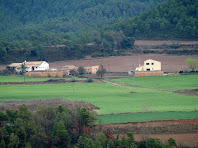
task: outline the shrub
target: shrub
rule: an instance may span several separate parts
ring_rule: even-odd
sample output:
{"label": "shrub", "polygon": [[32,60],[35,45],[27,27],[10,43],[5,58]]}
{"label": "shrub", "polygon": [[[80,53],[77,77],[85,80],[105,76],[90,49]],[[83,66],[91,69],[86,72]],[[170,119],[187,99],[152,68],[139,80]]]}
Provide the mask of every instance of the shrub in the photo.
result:
{"label": "shrub", "polygon": [[11,75],[12,74],[11,71],[7,70],[9,69],[5,69],[0,71],[0,75]]}
{"label": "shrub", "polygon": [[169,146],[172,146],[177,147],[176,140],[171,137],[168,141]]}
{"label": "shrub", "polygon": [[160,139],[156,138],[148,138],[145,145],[146,147],[147,148],[162,148],[162,144],[163,145]]}
{"label": "shrub", "polygon": [[77,79],[73,78],[72,77],[71,82],[76,82],[76,80]]}
{"label": "shrub", "polygon": [[91,78],[89,78],[85,81],[88,83],[92,83],[93,81],[93,79]]}
{"label": "shrub", "polygon": [[80,66],[79,66],[77,70],[79,75],[82,75],[86,72],[85,71],[84,67]]}
{"label": "shrub", "polygon": [[185,62],[187,66],[189,71],[195,71],[198,67],[198,60],[190,58],[189,58],[185,60]]}

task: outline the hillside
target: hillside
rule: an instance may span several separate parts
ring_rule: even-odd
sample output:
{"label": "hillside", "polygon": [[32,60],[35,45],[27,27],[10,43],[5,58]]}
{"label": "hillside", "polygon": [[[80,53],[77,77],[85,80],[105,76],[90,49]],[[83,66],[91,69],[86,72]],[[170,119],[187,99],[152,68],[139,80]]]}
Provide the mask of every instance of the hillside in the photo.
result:
{"label": "hillside", "polygon": [[91,28],[95,28],[100,27],[104,24],[111,24],[116,22],[120,18],[131,18],[138,15],[142,12],[150,8],[154,7],[158,4],[163,2],[165,0],[99,0],[95,1],[85,0],[33,0],[35,1],[29,0],[11,0],[0,0],[0,40],[8,41],[23,40],[28,38],[30,34],[35,34],[40,36],[45,33],[50,34],[54,34],[60,36],[66,33],[81,32],[87,32]]}
{"label": "hillside", "polygon": [[[139,54],[144,53],[164,53],[181,55],[182,54],[197,54],[197,46],[186,46],[184,47],[180,45],[155,47],[150,48],[162,49],[164,50],[155,50],[149,51],[143,47],[133,46],[136,39],[163,40],[196,40],[198,37],[198,1],[190,0],[104,0],[93,1],[85,0],[76,0],[72,1],[64,0],[51,0],[47,1],[43,0],[27,1],[22,0],[20,2],[16,0],[10,1],[4,0],[0,0],[0,19],[2,23],[0,25],[0,63],[3,64],[14,62],[20,62],[24,60],[37,60],[56,61],[72,59],[82,59],[87,56],[96,57],[114,56],[127,55],[133,53]],[[176,51],[174,49],[182,49]]]}
{"label": "hillside", "polygon": [[161,4],[160,4],[155,8],[149,10],[138,16],[134,18],[126,19],[122,20],[113,27],[117,29],[118,30],[123,30],[126,36],[133,36],[137,39],[174,39],[193,40],[198,38],[198,1],[194,0],[168,0]]}

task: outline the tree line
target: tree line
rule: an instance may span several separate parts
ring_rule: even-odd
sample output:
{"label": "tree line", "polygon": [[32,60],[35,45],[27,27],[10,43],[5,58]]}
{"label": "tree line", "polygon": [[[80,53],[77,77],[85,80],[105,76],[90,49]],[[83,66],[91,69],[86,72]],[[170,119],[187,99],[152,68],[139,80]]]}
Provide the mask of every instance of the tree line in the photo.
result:
{"label": "tree line", "polygon": [[72,59],[83,59],[85,56],[100,57],[116,55],[120,55],[123,50],[130,49],[133,47],[135,40],[133,37],[128,37],[121,31],[114,31],[112,30],[110,31],[95,30],[87,34],[81,34],[77,37],[72,37],[67,34],[60,37],[55,36],[57,35],[51,34],[43,34],[39,36],[35,34],[31,34],[26,40],[15,42],[10,42],[0,41],[0,63],[5,64],[13,62],[20,62],[25,60],[32,61],[36,60],[43,61],[41,60],[50,61],[56,61]]}
{"label": "tree line", "polygon": [[170,138],[167,143],[163,144],[161,140],[156,138],[149,138],[145,141],[135,142],[132,132],[127,132],[126,135],[121,138],[115,138],[109,129],[100,130],[96,127],[94,121],[98,118],[86,108],[77,108],[75,107],[72,109],[65,108],[62,104],[57,107],[50,107],[39,109],[34,112],[28,109],[26,105],[22,105],[18,110],[8,110],[4,113],[0,111],[0,148],[20,148],[24,147],[26,148],[37,147],[39,148],[44,147],[49,148],[47,147],[60,148],[64,147],[73,148],[145,148],[177,148],[176,141],[172,138]]}

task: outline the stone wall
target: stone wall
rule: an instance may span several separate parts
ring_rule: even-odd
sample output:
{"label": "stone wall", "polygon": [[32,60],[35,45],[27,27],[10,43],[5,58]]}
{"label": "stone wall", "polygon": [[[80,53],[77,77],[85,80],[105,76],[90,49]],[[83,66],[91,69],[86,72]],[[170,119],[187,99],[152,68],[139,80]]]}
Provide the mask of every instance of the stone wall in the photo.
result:
{"label": "stone wall", "polygon": [[148,76],[163,76],[164,74],[164,72],[162,71],[146,71],[144,72],[135,72],[135,77],[139,77]]}

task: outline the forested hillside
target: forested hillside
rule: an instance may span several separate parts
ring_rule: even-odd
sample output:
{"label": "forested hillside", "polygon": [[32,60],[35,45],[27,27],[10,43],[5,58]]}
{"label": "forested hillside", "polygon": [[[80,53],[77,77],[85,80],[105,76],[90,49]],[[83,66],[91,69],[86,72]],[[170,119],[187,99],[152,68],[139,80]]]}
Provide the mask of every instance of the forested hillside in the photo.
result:
{"label": "forested hillside", "polygon": [[26,60],[41,60],[52,61],[72,59],[81,59],[86,56],[99,57],[124,55],[129,50],[133,50],[133,46],[135,39],[158,39],[162,40],[171,39],[194,40],[198,39],[198,1],[192,0],[108,0],[99,0],[95,1],[85,0],[75,0],[71,1],[67,0],[20,0],[0,0],[0,63],[3,64],[14,62],[20,62]]}
{"label": "forested hillside", "polygon": [[68,32],[72,33],[77,31],[80,32],[90,30],[91,27],[95,28],[107,23],[110,24],[115,23],[120,18],[131,18],[138,15],[149,8],[155,7],[159,3],[163,2],[165,0],[71,0],[19,0],[0,0],[0,40],[8,41],[23,40],[28,38],[30,34],[35,34],[40,36],[45,33],[50,34],[54,34],[60,36]]}
{"label": "forested hillside", "polygon": [[118,30],[123,30],[126,36],[134,36],[137,40],[137,38],[144,39],[183,39],[187,40],[194,39],[198,39],[198,1],[196,0],[168,0],[162,4],[160,4],[155,8],[148,11],[134,18],[126,19],[122,20],[122,21],[113,27],[117,29]]}

